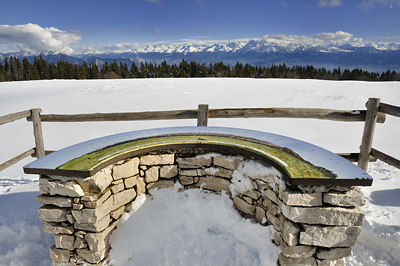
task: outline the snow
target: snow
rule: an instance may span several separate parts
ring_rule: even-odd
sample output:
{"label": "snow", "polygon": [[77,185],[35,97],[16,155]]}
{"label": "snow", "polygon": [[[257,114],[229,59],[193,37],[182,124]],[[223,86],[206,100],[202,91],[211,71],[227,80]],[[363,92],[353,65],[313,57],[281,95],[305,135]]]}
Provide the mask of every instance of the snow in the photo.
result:
{"label": "snow", "polygon": [[[400,83],[346,82],[309,80],[251,79],[157,79],[153,80],[87,80],[83,81],[63,80],[16,82],[0,83],[0,116],[11,113],[38,107],[42,108],[43,113],[71,113],[126,112],[189,109],[196,109],[198,104],[208,103],[213,108],[266,107],[308,107],[350,110],[363,110],[369,97],[378,97],[385,103],[400,106]],[[152,224],[140,224],[138,220],[154,217],[153,225],[168,227],[173,231],[177,227],[161,225],[166,218],[181,225],[179,233],[162,235],[164,231],[159,231],[151,236],[152,240],[168,241],[162,246],[152,242],[147,252],[163,255],[153,262],[163,264],[163,258],[169,259],[169,265],[185,265],[186,251],[194,254],[192,265],[200,265],[202,261],[197,259],[209,256],[221,259],[220,254],[236,254],[236,259],[229,264],[262,265],[265,256],[250,243],[261,243],[260,235],[267,235],[269,228],[254,224],[251,220],[241,220],[234,212],[230,201],[224,196],[200,193],[197,189],[178,194],[173,190],[158,190],[138,204],[135,215],[127,218],[124,226],[130,233],[130,222],[138,225],[141,230],[134,235],[122,234],[131,241],[143,241],[147,246],[146,239],[138,236],[152,230]],[[41,231],[41,222],[37,216],[38,177],[34,175],[23,175],[22,167],[34,159],[26,159],[0,173],[0,265],[50,266],[49,248],[54,242],[52,236]],[[399,265],[400,235],[400,170],[378,161],[370,164],[368,172],[374,179],[373,186],[361,188],[368,201],[365,207],[366,219],[354,250],[354,256],[347,259],[349,265]],[[305,119],[209,119],[209,126],[235,127],[274,133],[306,141],[334,152],[358,152],[364,124]],[[117,133],[161,127],[192,126],[197,122],[193,120],[173,121],[104,122],[80,123],[42,123],[46,149],[57,150],[84,141]],[[31,123],[22,120],[0,126],[0,163],[34,146]],[[377,125],[373,147],[400,159],[400,138],[396,137],[400,129],[399,118],[387,117],[386,123]],[[218,223],[222,217],[232,223],[223,227]],[[197,234],[194,226],[200,230],[213,229],[202,235]],[[132,250],[125,248],[123,253],[132,256]],[[216,242],[218,246],[212,244],[221,238],[228,241]],[[220,208],[214,209],[208,199]],[[193,250],[198,250],[202,256],[197,256]],[[245,258],[250,258],[251,262],[243,263]],[[202,205],[209,207],[202,210]],[[173,213],[181,215],[176,218]]]}

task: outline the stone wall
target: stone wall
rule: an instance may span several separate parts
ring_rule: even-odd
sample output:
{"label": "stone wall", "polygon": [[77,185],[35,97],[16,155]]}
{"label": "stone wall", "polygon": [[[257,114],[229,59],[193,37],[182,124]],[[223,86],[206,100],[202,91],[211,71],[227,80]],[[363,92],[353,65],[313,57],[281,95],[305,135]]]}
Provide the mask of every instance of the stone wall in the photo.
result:
{"label": "stone wall", "polygon": [[169,153],[151,154],[126,159],[105,168],[93,176],[84,179],[80,178],[57,176],[41,176],[39,202],[44,204],[39,210],[39,216],[43,221],[43,231],[55,234],[55,244],[51,247],[50,254],[54,265],[78,265],[82,264],[97,265],[105,263],[110,247],[109,238],[116,225],[118,220],[136,197],[155,188],[164,188],[174,186],[175,182],[180,182],[184,189],[193,188],[200,188],[218,193],[225,190],[231,195],[235,207],[245,218],[253,218],[262,225],[272,225],[276,230],[273,241],[282,248],[279,260],[279,265],[345,265],[345,257],[352,255],[351,248],[355,243],[364,219],[364,214],[361,208],[365,201],[361,192],[355,187],[316,187],[310,186],[288,187],[279,175],[268,173],[264,175],[245,176],[251,180],[252,188],[239,193],[232,193],[233,175],[240,165],[251,159],[238,156],[230,156],[213,153],[202,155],[206,150],[201,149],[186,151],[169,151]]}

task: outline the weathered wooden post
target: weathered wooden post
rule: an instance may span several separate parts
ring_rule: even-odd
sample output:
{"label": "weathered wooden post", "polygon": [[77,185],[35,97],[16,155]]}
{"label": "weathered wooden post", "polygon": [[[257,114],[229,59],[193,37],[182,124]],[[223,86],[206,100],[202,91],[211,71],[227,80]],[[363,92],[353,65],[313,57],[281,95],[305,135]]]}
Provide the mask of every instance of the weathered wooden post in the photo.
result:
{"label": "weathered wooden post", "polygon": [[367,171],[368,164],[370,156],[375,129],[380,102],[380,98],[369,98],[367,105],[367,111],[362,140],[360,148],[360,153],[358,161],[358,166],[365,171]]}
{"label": "weathered wooden post", "polygon": [[43,137],[40,113],[43,111],[39,108],[35,108],[37,109],[31,109],[31,113],[33,125],[34,134],[36,149],[36,157],[39,158],[45,156],[44,144]]}
{"label": "weathered wooden post", "polygon": [[208,104],[199,104],[198,107],[197,125],[198,126],[207,126],[208,120]]}

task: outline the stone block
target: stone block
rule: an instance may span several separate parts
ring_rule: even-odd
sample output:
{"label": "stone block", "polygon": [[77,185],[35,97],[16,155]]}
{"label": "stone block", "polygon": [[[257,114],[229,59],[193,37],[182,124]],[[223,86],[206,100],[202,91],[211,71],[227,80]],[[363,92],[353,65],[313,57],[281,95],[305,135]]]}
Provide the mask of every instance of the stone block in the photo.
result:
{"label": "stone block", "polygon": [[43,230],[45,233],[58,234],[73,234],[75,230],[74,229],[72,225],[66,226],[63,225],[59,223],[51,222],[43,222]]}
{"label": "stone block", "polygon": [[64,208],[72,207],[72,202],[73,204],[72,198],[69,197],[55,196],[40,195],[39,197],[38,195],[38,202],[42,204],[49,204],[54,205],[59,207]]}
{"label": "stone block", "polygon": [[139,158],[135,158],[137,157],[134,158],[119,165],[118,164],[114,165],[113,170],[112,176],[114,180],[117,180],[121,178],[125,178],[133,176],[138,174],[139,172]]}
{"label": "stone block", "polygon": [[201,168],[206,166],[210,166],[212,162],[212,159],[210,158],[198,157],[190,157],[188,158],[179,158],[177,159],[178,167],[183,169],[184,167],[185,169],[192,168]]}
{"label": "stone block", "polygon": [[156,189],[169,188],[174,187],[174,182],[171,180],[158,180],[157,182],[148,184],[147,187],[148,190]]}
{"label": "stone block", "polygon": [[75,248],[73,249],[87,249],[88,247],[86,240],[85,241],[84,237],[77,236],[75,239],[73,247]]}
{"label": "stone block", "polygon": [[113,210],[114,206],[114,202],[113,197],[110,197],[105,201],[99,207],[92,209],[86,208],[79,210],[72,210],[72,214],[77,222],[80,224],[96,223],[111,212]]}
{"label": "stone block", "polygon": [[253,176],[249,175],[248,177],[253,180],[258,180],[268,183],[274,183],[275,181],[275,179],[276,175],[274,174],[265,174],[267,175],[264,175],[260,176],[262,175]]}
{"label": "stone block", "polygon": [[270,199],[266,197],[267,198],[264,198],[263,202],[263,206],[266,207],[269,212],[271,212],[271,214],[276,215],[279,213],[279,209],[277,205],[270,200]]}
{"label": "stone block", "polygon": [[179,170],[179,175],[184,176],[192,176],[190,177],[204,176],[205,174],[205,172],[201,169],[186,169],[182,170]]}
{"label": "stone block", "polygon": [[264,225],[267,223],[266,215],[266,211],[262,208],[258,206],[256,206],[255,213],[255,218],[256,222],[261,224]]}
{"label": "stone block", "polygon": [[317,253],[317,257],[320,259],[325,260],[333,260],[340,259],[346,257],[352,256],[353,255],[352,250],[350,247],[346,247],[344,248],[336,248],[326,249],[320,248]]}
{"label": "stone block", "polygon": [[330,204],[338,206],[352,207],[353,206],[360,206],[360,207],[364,205],[366,201],[362,193],[357,187],[346,192],[329,192],[324,194],[324,202]]}
{"label": "stone block", "polygon": [[67,217],[68,209],[56,207],[52,205],[44,205],[38,209],[38,215],[41,220],[48,222],[60,222],[67,221]]}
{"label": "stone block", "polygon": [[56,180],[52,180],[44,177],[39,178],[39,189],[42,194],[58,195],[72,197],[80,197],[84,195],[85,194],[81,186],[76,182],[72,180],[73,181],[66,181],[64,182]]}
{"label": "stone block", "polygon": [[345,258],[340,258],[342,259],[330,260],[317,260],[318,264],[318,266],[346,266],[346,262]]}
{"label": "stone block", "polygon": [[169,179],[174,177],[177,176],[178,172],[178,168],[177,165],[165,165],[160,168],[160,177],[162,178]]}
{"label": "stone block", "polygon": [[305,231],[300,233],[300,243],[306,245],[310,245],[324,247],[349,247],[353,246],[356,242],[358,235],[360,234],[361,228],[357,226],[347,227],[340,226],[336,227],[311,226],[307,225],[303,225],[305,230]]}
{"label": "stone block", "polygon": [[360,207],[351,208],[331,207],[316,207],[312,208],[288,206],[283,203],[282,208],[283,214],[289,219],[297,223],[313,224],[332,225],[355,226],[359,226],[363,223],[365,215],[363,211]]}
{"label": "stone block", "polygon": [[244,191],[243,195],[247,196],[253,199],[253,200],[257,200],[261,197],[261,193],[257,191],[253,190],[249,190],[245,192]]}
{"label": "stone block", "polygon": [[102,231],[97,233],[87,233],[85,236],[86,241],[88,245],[88,249],[91,251],[101,251],[105,249],[109,243],[109,239],[112,231],[116,228],[116,223],[112,223],[109,227]]}
{"label": "stone block", "polygon": [[125,211],[125,206],[121,206],[121,207],[115,210],[110,213],[111,218],[115,219],[116,220],[120,218],[123,214]]}
{"label": "stone block", "polygon": [[279,256],[278,261],[280,265],[281,266],[317,266],[317,264],[316,259],[312,257],[308,258],[289,258],[285,256],[281,253]]}
{"label": "stone block", "polygon": [[298,244],[299,238],[299,234],[300,230],[298,226],[289,220],[287,219],[285,219],[282,225],[282,232],[281,232],[283,240],[285,241],[288,246],[295,246]]}
{"label": "stone block", "polygon": [[215,191],[219,192],[222,191],[229,191],[230,182],[227,180],[220,178],[212,177],[208,176],[206,177],[200,177],[199,181],[196,185],[199,187],[202,187],[203,189]]}
{"label": "stone block", "polygon": [[105,248],[104,250],[100,251],[91,251],[87,249],[76,249],[78,256],[90,263],[94,264],[98,264],[99,263],[107,256],[109,249],[110,248]]}
{"label": "stone block", "polygon": [[135,189],[128,189],[113,195],[113,205],[112,210],[115,210],[128,203],[132,201],[136,196],[137,195]]}
{"label": "stone block", "polygon": [[190,185],[194,184],[194,178],[191,176],[179,176],[179,180],[182,185],[187,186],[185,185]]}
{"label": "stone block", "polygon": [[281,251],[284,256],[288,258],[294,258],[292,259],[303,258],[308,258],[312,257],[315,253],[316,251],[316,247],[300,245],[296,246],[289,246],[284,242],[286,241],[281,241],[280,244]]}
{"label": "stone block", "polygon": [[80,223],[76,222],[74,223],[74,227],[77,229],[79,229],[92,232],[100,232],[102,231],[109,226],[110,222],[110,216],[109,214],[107,215],[99,221],[95,223]]}
{"label": "stone block", "polygon": [[276,230],[280,232],[281,232],[283,223],[283,220],[281,215],[276,215],[278,216],[271,214],[267,209],[266,215],[268,222],[273,225]]}
{"label": "stone block", "polygon": [[125,186],[123,182],[112,186],[111,187],[111,191],[114,195],[115,194],[123,190],[124,190]]}
{"label": "stone block", "polygon": [[169,165],[174,164],[175,160],[175,155],[173,154],[164,154],[160,155],[150,155],[142,156],[140,159],[140,165],[152,166],[155,165]]}
{"label": "stone block", "polygon": [[[111,195],[111,191],[108,189],[109,190],[105,190],[105,192],[99,197],[96,200],[92,201],[83,201],[83,199],[82,198],[82,203],[83,203],[85,207],[90,208],[96,208],[102,205]],[[93,198],[94,200],[94,197]]]}
{"label": "stone block", "polygon": [[56,234],[55,237],[55,247],[58,249],[63,249],[72,250],[74,249],[74,245],[75,237],[76,236],[72,235]]}
{"label": "stone block", "polygon": [[159,176],[159,166],[154,166],[145,171],[145,179],[146,183],[154,182],[158,180]]}
{"label": "stone block", "polygon": [[135,175],[135,176],[124,179],[124,182],[125,188],[132,188],[137,184],[138,180],[138,175]]}
{"label": "stone block", "polygon": [[137,184],[135,185],[135,189],[137,193],[137,195],[140,195],[146,193],[146,184],[143,177],[139,177],[141,178],[138,178]]}
{"label": "stone block", "polygon": [[237,196],[236,195],[233,199],[233,203],[236,208],[237,209],[242,212],[246,214],[254,216],[256,210],[254,205],[251,205],[249,204],[241,198]]}
{"label": "stone block", "polygon": [[214,158],[213,156],[213,161],[214,165],[222,167],[226,169],[232,170],[232,171],[236,170],[240,162],[240,159],[238,158],[223,156],[215,156]]}
{"label": "stone block", "polygon": [[113,180],[111,173],[112,172],[111,167],[106,167],[108,168],[103,169],[94,175],[90,177],[88,177],[82,180],[77,180],[78,183],[82,186],[83,190],[87,193],[101,193],[110,185]]}
{"label": "stone block", "polygon": [[288,191],[281,191],[279,196],[286,205],[295,206],[322,206],[322,193],[303,193]]}
{"label": "stone block", "polygon": [[54,244],[50,249],[50,256],[52,261],[56,263],[65,263],[69,262],[70,258],[70,252],[69,250],[59,249],[56,248]]}
{"label": "stone block", "polygon": [[274,191],[272,190],[271,190],[267,189],[269,190],[264,190],[264,195],[269,199],[276,204],[278,203],[278,197]]}

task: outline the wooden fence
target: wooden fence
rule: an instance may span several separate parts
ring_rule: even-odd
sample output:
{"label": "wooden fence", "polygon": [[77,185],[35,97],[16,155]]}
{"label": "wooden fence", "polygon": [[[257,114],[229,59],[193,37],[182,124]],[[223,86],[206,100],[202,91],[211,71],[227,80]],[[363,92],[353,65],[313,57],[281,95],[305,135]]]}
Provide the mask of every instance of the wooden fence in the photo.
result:
{"label": "wooden fence", "polygon": [[374,98],[370,98],[366,105],[368,110],[352,111],[314,108],[246,108],[224,109],[209,109],[207,104],[199,104],[198,109],[192,110],[158,111],[152,112],[110,113],[78,114],[65,115],[61,114],[42,114],[42,109],[33,109],[12,114],[7,115],[0,117],[0,125],[25,118],[29,121],[32,121],[35,141],[35,147],[26,151],[4,163],[0,164],[0,171],[31,155],[31,156],[39,158],[50,152],[44,149],[42,129],[41,122],[80,122],[103,121],[125,121],[158,120],[197,119],[197,126],[207,126],[208,119],[213,118],[299,118],[318,119],[349,122],[363,121],[365,122],[362,140],[361,142],[360,153],[354,153],[338,154],[345,158],[354,161],[358,161],[358,166],[366,170],[369,162],[375,157],[400,169],[400,161],[393,157],[382,152],[372,148],[372,144],[376,123],[384,123],[386,117],[385,114],[400,117],[400,107],[380,103],[380,99]]}

